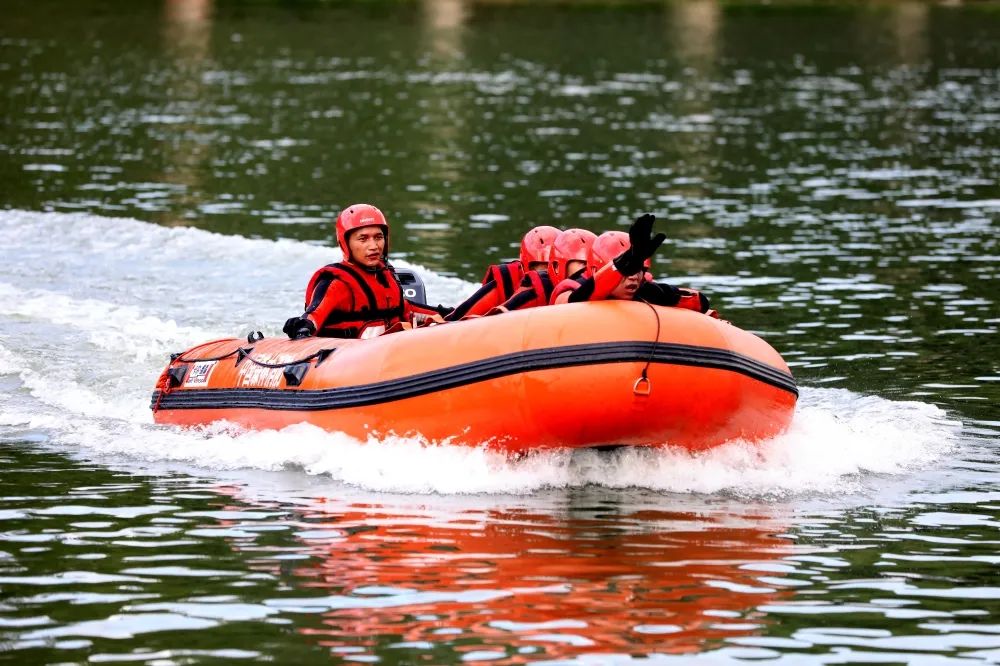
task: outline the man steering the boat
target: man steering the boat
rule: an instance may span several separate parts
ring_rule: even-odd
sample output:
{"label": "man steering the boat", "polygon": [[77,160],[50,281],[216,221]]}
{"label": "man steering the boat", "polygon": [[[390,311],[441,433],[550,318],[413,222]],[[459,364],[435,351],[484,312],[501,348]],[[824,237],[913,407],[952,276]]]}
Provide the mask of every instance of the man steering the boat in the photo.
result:
{"label": "man steering the boat", "polygon": [[650,259],[667,237],[662,233],[651,235],[655,216],[651,214],[643,214],[633,223],[628,232],[610,231],[603,233],[590,245],[585,272],[563,280],[556,285],[551,298],[551,304],[556,304],[611,299],[644,301],[654,305],[677,307],[694,310],[717,318],[718,314],[710,308],[709,299],[695,289],[679,288],[666,283],[654,282],[649,271]]}
{"label": "man steering the boat", "polygon": [[303,314],[287,320],[282,330],[292,339],[314,336],[348,338],[366,338],[378,336],[397,323],[411,321],[415,316],[436,317],[449,313],[450,309],[412,302],[403,297],[403,289],[388,261],[389,225],[382,211],[369,204],[356,204],[344,209],[335,220],[335,233],[345,260],[322,267],[312,277],[305,292],[305,308]]}

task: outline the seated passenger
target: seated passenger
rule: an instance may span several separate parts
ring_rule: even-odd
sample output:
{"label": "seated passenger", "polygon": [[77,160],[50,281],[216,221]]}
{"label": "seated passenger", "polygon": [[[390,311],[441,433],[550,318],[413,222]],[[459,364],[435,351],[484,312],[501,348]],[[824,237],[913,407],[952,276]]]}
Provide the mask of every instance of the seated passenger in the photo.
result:
{"label": "seated passenger", "polygon": [[588,259],[588,269],[585,274],[558,284],[551,299],[554,304],[608,299],[631,300],[641,300],[655,305],[679,307],[718,316],[711,310],[708,298],[696,290],[676,287],[665,283],[653,282],[647,271],[650,258],[666,238],[664,234],[650,235],[655,216],[647,214],[637,219],[627,234],[620,231],[605,232],[593,243]]}
{"label": "seated passenger", "polygon": [[591,247],[598,237],[588,230],[580,229],[571,229],[564,232],[565,238],[560,236],[550,252],[548,271],[554,286],[553,291],[550,295],[549,304],[555,304],[554,296],[576,284],[587,276],[587,260],[589,256]]}
{"label": "seated passenger", "polygon": [[336,219],[335,232],[345,260],[322,267],[313,275],[306,290],[304,314],[286,320],[283,330],[292,339],[312,336],[348,338],[366,338],[378,335],[397,322],[409,322],[414,315],[437,316],[449,310],[408,301],[403,296],[403,290],[388,260],[389,226],[382,212],[370,204],[357,204],[344,209]]}
{"label": "seated passenger", "polygon": [[522,240],[519,260],[491,266],[487,270],[480,289],[453,310],[445,319],[450,321],[462,319],[463,317],[484,315],[510,299],[524,283],[533,284],[540,281],[540,277],[533,273],[545,268],[548,249],[560,231],[552,226],[538,226],[526,233]]}
{"label": "seated passenger", "polygon": [[485,313],[487,315],[493,315],[515,310],[527,309],[534,307],[548,305],[554,286],[546,269],[527,271],[520,283],[518,290],[502,304],[495,307]]}
{"label": "seated passenger", "polygon": [[491,315],[519,309],[548,305],[557,280],[552,277],[555,273],[564,273],[568,267],[574,274],[584,267],[588,249],[596,236],[588,230],[574,228],[558,234],[544,253],[537,253],[539,257],[544,256],[546,261],[531,261],[532,270],[526,271],[519,288],[507,301],[485,313]]}
{"label": "seated passenger", "polygon": [[585,273],[590,249],[597,237],[593,232],[583,229],[575,228],[566,230],[556,239],[549,253],[548,272],[554,285],[559,286],[563,281],[577,279]]}

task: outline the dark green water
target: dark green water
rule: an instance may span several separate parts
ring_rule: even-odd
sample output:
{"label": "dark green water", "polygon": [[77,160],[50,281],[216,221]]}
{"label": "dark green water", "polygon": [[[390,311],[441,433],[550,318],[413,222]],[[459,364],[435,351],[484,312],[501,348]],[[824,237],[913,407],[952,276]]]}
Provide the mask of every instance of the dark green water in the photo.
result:
{"label": "dark green water", "polygon": [[[597,4],[216,2],[210,1],[7,2],[0,2],[0,452],[0,661],[23,663],[144,662],[608,663],[764,660],[791,663],[994,663],[1000,658],[998,437],[1000,389],[997,298],[1000,147],[1000,4],[983,3],[732,4],[707,1]],[[669,238],[656,260],[659,274],[705,291],[726,319],[765,338],[788,360],[804,392],[794,433],[763,454],[731,452],[708,458],[557,457],[528,468],[391,441],[364,448],[306,433],[240,437],[167,433],[150,426],[146,402],[166,353],[256,325],[273,334],[298,303],[310,268],[325,263],[332,219],[341,206],[374,202],[391,218],[394,259],[427,267],[434,300],[456,302],[489,263],[514,256],[521,234],[535,224],[623,229],[640,212],[653,211]]]}

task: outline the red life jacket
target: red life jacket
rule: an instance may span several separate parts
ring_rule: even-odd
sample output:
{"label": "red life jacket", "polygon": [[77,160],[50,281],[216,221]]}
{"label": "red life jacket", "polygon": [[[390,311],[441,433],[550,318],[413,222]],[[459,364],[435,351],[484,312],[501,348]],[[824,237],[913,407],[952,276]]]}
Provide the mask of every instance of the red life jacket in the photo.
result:
{"label": "red life jacket", "polygon": [[403,289],[395,275],[388,267],[382,266],[372,273],[343,262],[323,266],[311,278],[305,293],[305,307],[307,314],[312,304],[317,283],[324,276],[340,281],[350,289],[354,310],[334,309],[318,327],[317,335],[325,337],[356,338],[366,327],[374,325],[387,328],[402,320],[404,316]]}
{"label": "red life jacket", "polygon": [[449,321],[456,321],[470,315],[481,316],[508,300],[516,291],[524,275],[524,271],[519,261],[490,266],[487,270],[480,289],[453,310],[445,319]]}
{"label": "red life jacket", "polygon": [[503,307],[509,310],[515,310],[548,305],[554,288],[546,270],[537,271],[529,270],[524,273],[520,288],[513,296],[503,303]]}
{"label": "red life jacket", "polygon": [[525,274],[524,268],[518,260],[506,263],[489,266],[482,282],[484,286],[491,280],[496,284],[496,292],[497,304],[503,303],[516,292]]}

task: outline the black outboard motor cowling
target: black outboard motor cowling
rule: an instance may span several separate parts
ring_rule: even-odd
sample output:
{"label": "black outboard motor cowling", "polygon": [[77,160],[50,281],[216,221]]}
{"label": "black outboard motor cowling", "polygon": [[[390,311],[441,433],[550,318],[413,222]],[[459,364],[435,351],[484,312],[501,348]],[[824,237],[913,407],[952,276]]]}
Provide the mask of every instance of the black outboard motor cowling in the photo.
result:
{"label": "black outboard motor cowling", "polygon": [[395,272],[403,289],[403,296],[408,300],[420,303],[426,303],[426,291],[424,283],[421,279],[414,271],[407,269],[396,269]]}

